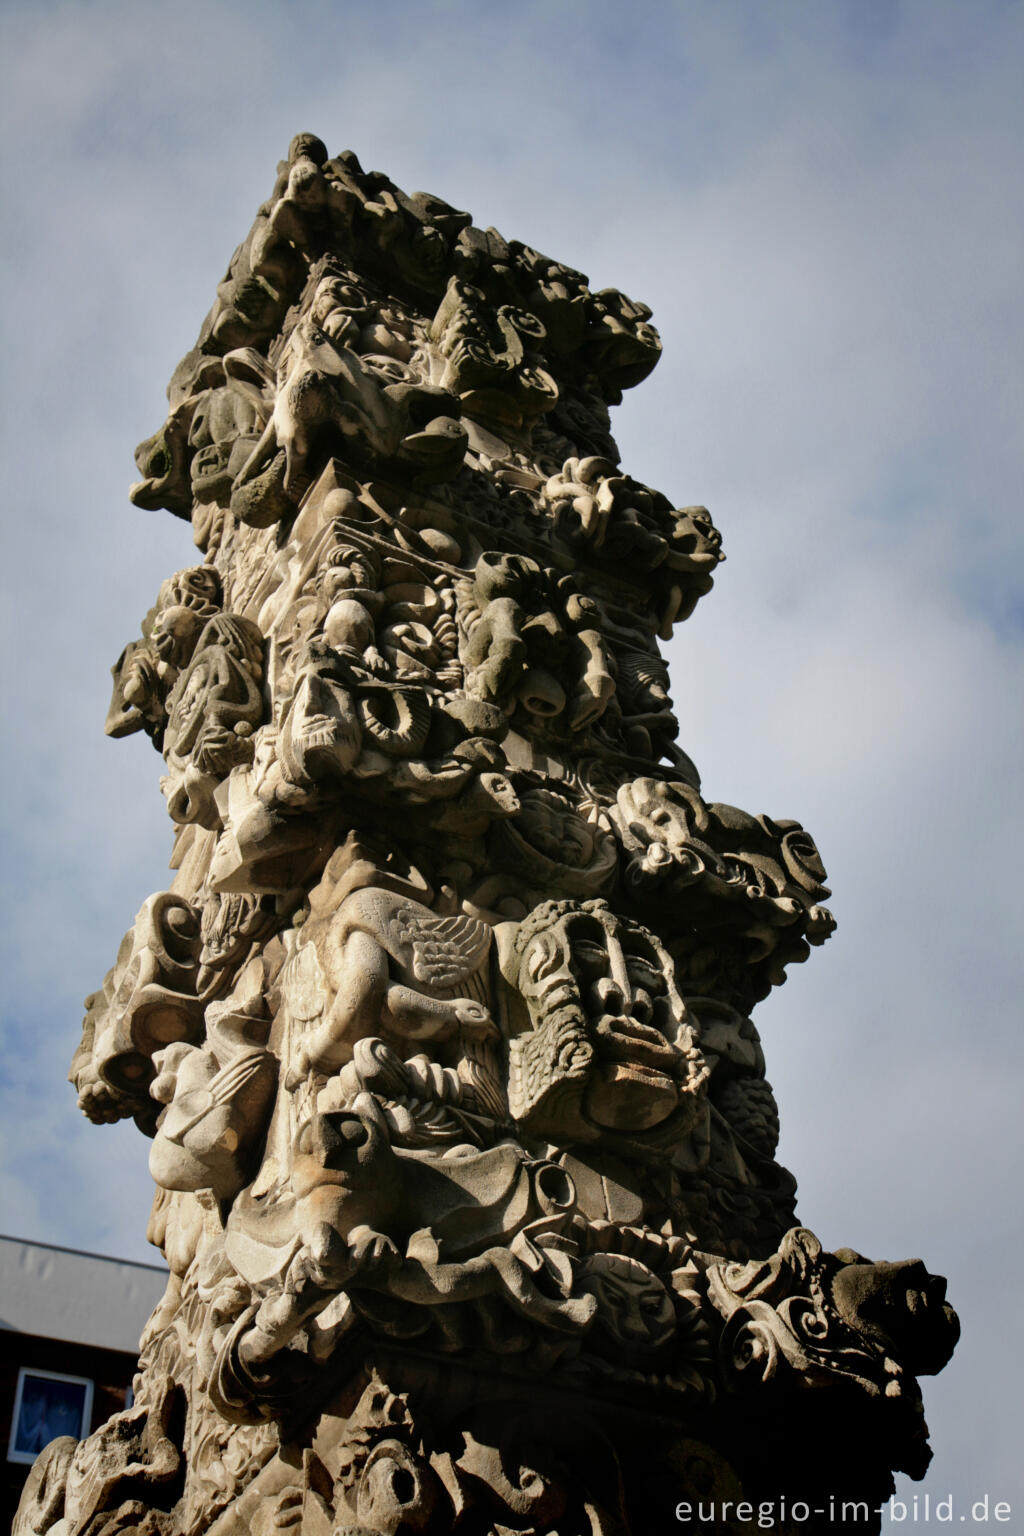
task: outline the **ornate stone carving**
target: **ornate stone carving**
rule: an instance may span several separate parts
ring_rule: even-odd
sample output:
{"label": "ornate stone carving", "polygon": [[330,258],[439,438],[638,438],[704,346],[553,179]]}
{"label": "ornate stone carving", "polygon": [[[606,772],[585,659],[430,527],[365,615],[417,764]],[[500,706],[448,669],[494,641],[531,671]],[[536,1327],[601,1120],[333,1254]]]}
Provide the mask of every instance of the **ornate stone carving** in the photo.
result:
{"label": "ornate stone carving", "polygon": [[834,918],[818,899],[829,896],[824,869],[814,841],[798,822],[751,816],[730,806],[705,802],[695,787],[683,781],[643,778],[619,786],[612,818],[627,856],[623,877],[642,907],[672,893],[676,931],[698,924],[701,933],[714,933],[726,953],[746,969],[744,1006],[762,998],[772,986],[784,980],[784,965],[807,958],[809,946],[823,943],[835,928]]}
{"label": "ornate stone carving", "polygon": [[571,576],[560,578],[528,557],[487,552],[478,559],[473,580],[459,583],[460,616],[463,641],[459,648],[469,695],[500,705],[509,713],[567,726],[570,732],[579,732],[600,718],[614,692],[613,664],[600,632],[600,611],[596,603],[579,593]]}
{"label": "ornate stone carving", "polygon": [[118,738],[144,728],[160,748],[167,722],[167,699],[182,671],[189,664],[206,622],[218,613],[222,586],[218,572],[211,567],[197,567],[179,572],[162,585],[156,604],[142,623],[143,640],[130,642],[113,668],[114,691],[106,723],[107,734]]}
{"label": "ornate stone carving", "polygon": [[141,908],[132,930],[123,939],[116,963],[105,979],[101,990],[87,999],[82,1040],[72,1064],[71,1079],[79,1092],[81,1109],[90,1119],[109,1120],[132,1114],[150,1117],[154,1110],[147,1090],[154,1073],[154,1054],[170,1043],[197,1039],[203,1027],[203,1008],[195,992],[199,945],[199,921],[194,907],[170,892],[152,896]]}
{"label": "ornate stone carving", "polygon": [[601,1140],[610,1147],[628,1146],[635,1155],[645,1148],[661,1155],[689,1130],[703,1108],[701,1091],[707,1074],[689,1012],[675,988],[671,959],[652,932],[613,913],[604,902],[542,904],[519,926],[507,974],[529,1017],[528,1028],[511,1034],[509,1049],[510,1109],[515,1119],[528,1129],[569,1144]]}
{"label": "ornate stone carving", "polygon": [[166,424],[139,449],[135,503],[190,519],[205,562],[173,575],[116,665],[108,732],[146,731],[165,760],[164,793],[176,830],[172,888],[146,902],[87,1013],[71,1073],[84,1112],[98,1123],[132,1115],[148,1137],[156,1192],[149,1234],[169,1261],[169,1286],[143,1337],[134,1406],[79,1445],[58,1440],[36,1465],[15,1528],[20,1536],[203,1535],[407,1536],[413,1533],[627,1536],[661,1527],[680,1500],[842,1492],[878,1503],[896,1466],[920,1476],[928,1454],[915,1377],[943,1366],[957,1334],[942,1283],[918,1263],[875,1264],[846,1249],[830,1256],[794,1219],[795,1180],[775,1160],[779,1119],[751,1009],[834,929],[818,850],[803,827],[708,800],[681,744],[659,644],[711,588],[722,543],[704,507],[682,506],[620,470],[607,410],[658,361],[649,310],[425,194],[414,195],[300,134],[172,381]]}
{"label": "ornate stone carving", "polygon": [[213,791],[233,767],[252,758],[252,736],[263,715],[263,700],[261,692],[263,638],[252,621],[224,614],[209,621],[201,633],[190,662],[178,678],[167,702],[168,716],[163,749],[169,772],[161,784],[172,819],[181,824],[195,823],[216,828],[219,819]]}
{"label": "ornate stone carving", "polygon": [[709,1300],[727,1321],[719,1341],[719,1359],[727,1391],[741,1393],[765,1388],[780,1396],[798,1387],[825,1392],[840,1380],[860,1394],[897,1469],[921,1477],[931,1459],[916,1374],[935,1374],[948,1362],[959,1336],[959,1322],[945,1299],[945,1280],[929,1274],[920,1260],[876,1264],[847,1249],[827,1255],[811,1232],[794,1228],[767,1261],[712,1266],[707,1275]]}

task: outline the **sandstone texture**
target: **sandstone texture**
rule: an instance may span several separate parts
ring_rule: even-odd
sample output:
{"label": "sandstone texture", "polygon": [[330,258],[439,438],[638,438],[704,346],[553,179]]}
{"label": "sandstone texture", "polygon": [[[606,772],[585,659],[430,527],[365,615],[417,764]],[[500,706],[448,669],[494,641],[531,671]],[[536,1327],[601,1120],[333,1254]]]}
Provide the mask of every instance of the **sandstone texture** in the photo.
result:
{"label": "sandstone texture", "polygon": [[[426,194],[412,195],[302,134],[232,261],[196,343],[171,378],[167,421],[138,451],[133,501],[192,522],[196,563],[170,576],[114,667],[108,733],[147,732],[164,763],[161,786],[175,834],[170,887],[147,899],[88,1008],[71,1075],[84,1113],[99,1124],[131,1116],[147,1138],[156,1193],[149,1234],[170,1264],[169,1289],[144,1331],[134,1405],[84,1442],[55,1441],[35,1465],[15,1527],[18,1536],[270,1536],[289,1529],[313,1536],[648,1536],[661,1530],[752,1530],[743,1501],[884,1501],[894,1468],[921,1477],[929,1456],[917,1376],[942,1368],[958,1335],[942,1282],[916,1260],[893,1264],[823,1247],[794,1217],[795,1179],[775,1159],[779,1120],[752,1011],[834,928],[820,854],[800,822],[711,800],[678,736],[660,645],[710,591],[723,549],[709,513],[638,481],[620,467],[608,411],[657,364],[661,345],[647,308]],[[677,1505],[715,1505],[717,1524],[676,1518]],[[776,1529],[833,1529],[818,1516]]]}

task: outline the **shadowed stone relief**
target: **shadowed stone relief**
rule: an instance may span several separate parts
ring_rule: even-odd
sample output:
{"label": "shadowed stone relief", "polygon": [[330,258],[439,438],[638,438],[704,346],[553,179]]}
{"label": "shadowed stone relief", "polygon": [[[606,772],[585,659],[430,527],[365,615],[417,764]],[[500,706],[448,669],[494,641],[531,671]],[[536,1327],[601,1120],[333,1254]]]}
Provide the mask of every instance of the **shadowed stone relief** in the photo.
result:
{"label": "shadowed stone relief", "polygon": [[[775,1159],[780,1124],[752,1011],[834,929],[821,855],[802,824],[708,800],[678,734],[660,645],[709,592],[723,553],[712,518],[621,471],[608,411],[652,370],[661,350],[647,308],[424,194],[412,195],[301,134],[171,382],[167,422],[138,449],[134,503],[188,520],[202,561],[171,575],[115,666],[107,733],[146,732],[165,762],[160,784],[175,831],[170,888],[146,900],[87,1011],[71,1074],[83,1112],[98,1124],[132,1116],[146,1137],[156,1193],[148,1235],[168,1259],[169,1289],[143,1334],[134,1405],[83,1442],[55,1441],[38,1461],[14,1527],[19,1536],[270,1536],[293,1529],[315,1536],[641,1536],[676,1529],[679,1503],[886,1498],[894,1468],[920,1478],[930,1457],[917,1377],[943,1368],[959,1332],[941,1281],[916,1260],[876,1263],[847,1248],[831,1254],[795,1218],[795,1179]],[[724,1514],[715,1530],[750,1528]]]}

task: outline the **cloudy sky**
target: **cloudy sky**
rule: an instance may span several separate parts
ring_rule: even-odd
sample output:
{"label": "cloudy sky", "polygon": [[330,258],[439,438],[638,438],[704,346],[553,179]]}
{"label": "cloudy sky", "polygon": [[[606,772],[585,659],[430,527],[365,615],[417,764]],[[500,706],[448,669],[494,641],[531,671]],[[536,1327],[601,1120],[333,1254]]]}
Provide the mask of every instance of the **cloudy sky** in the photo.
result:
{"label": "cloudy sky", "polygon": [[163,885],[171,838],[148,742],[103,738],[109,667],[169,573],[193,559],[186,524],[129,506],[133,446],[164,420],[164,388],[295,132],[310,130],[411,190],[423,188],[652,305],[666,351],[657,371],[617,412],[625,468],[683,503],[707,503],[729,554],[716,588],[670,648],[682,743],[701,767],[707,796],[801,820],[815,833],[830,873],[840,931],[757,1015],[783,1117],[782,1157],[801,1179],[800,1217],[825,1241],[881,1257],[921,1256],[947,1276],[965,1331],[955,1362],[926,1391],[936,1457],[926,1490],[1024,1503],[1018,1444],[1020,1201],[1021,701],[1024,612],[1019,508],[1022,483],[1024,9],[1018,0],[633,0],[372,0],[5,1],[0,16],[3,61],[6,562],[3,621],[5,879],[0,1231],[121,1256],[145,1258],[146,1146],[131,1127],[88,1127],[64,1081],[85,994],[98,985],[142,899]]}

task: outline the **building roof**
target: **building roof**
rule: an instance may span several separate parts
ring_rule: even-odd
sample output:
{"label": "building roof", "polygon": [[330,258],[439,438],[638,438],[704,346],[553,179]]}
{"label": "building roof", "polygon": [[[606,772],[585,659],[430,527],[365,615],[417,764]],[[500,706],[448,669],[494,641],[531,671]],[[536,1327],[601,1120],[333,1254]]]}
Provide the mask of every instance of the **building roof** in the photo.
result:
{"label": "building roof", "polygon": [[146,1265],[0,1235],[0,1329],[136,1353],[142,1328],[164,1292],[167,1280],[166,1267]]}

